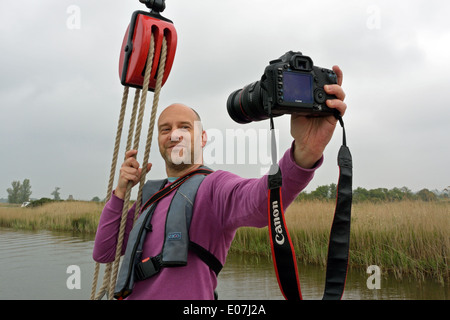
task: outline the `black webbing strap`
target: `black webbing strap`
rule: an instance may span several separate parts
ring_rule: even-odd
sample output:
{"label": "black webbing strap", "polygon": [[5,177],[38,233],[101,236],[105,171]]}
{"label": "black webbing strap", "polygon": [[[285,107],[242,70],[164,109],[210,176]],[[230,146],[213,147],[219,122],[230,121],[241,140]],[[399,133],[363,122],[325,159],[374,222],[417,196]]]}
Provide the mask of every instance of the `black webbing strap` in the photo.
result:
{"label": "black webbing strap", "polygon": [[336,207],[329,240],[327,263],[326,281],[323,300],[337,300],[341,299],[344,291],[347,273],[349,256],[350,232],[352,197],[352,159],[350,151],[346,145],[345,128],[341,117],[338,117],[339,121],[343,129],[343,144],[340,149],[338,155],[339,179],[337,189]]}
{"label": "black webbing strap", "polygon": [[[162,253],[154,257],[149,257],[145,259],[136,265],[135,272],[135,278],[137,281],[144,280],[153,276],[159,272],[163,266],[162,257]],[[223,267],[220,261],[211,253],[199,245],[191,241],[189,243],[189,249],[193,252],[217,275],[219,274]]]}
{"label": "black webbing strap", "polygon": [[199,258],[207,265],[208,265],[213,272],[217,275],[219,274],[223,267],[223,266],[219,260],[211,253],[207,250],[201,246],[194,242],[190,241],[189,244],[189,248],[192,252],[196,253]]}
{"label": "black webbing strap", "polygon": [[[349,250],[352,194],[352,160],[350,152],[346,144],[345,130],[342,118],[338,116],[339,121],[343,129],[343,142],[338,155],[338,165],[340,169],[335,213],[330,234],[327,262],[326,281],[323,300],[341,299],[344,290],[347,273]],[[272,150],[273,164],[268,178],[269,188],[269,200],[268,204],[269,222],[269,230],[273,262],[280,289],[284,297],[288,300],[301,300],[302,298],[295,253],[284,218],[281,193],[282,179],[282,173],[276,165],[275,140],[273,121],[271,118],[272,144]]]}

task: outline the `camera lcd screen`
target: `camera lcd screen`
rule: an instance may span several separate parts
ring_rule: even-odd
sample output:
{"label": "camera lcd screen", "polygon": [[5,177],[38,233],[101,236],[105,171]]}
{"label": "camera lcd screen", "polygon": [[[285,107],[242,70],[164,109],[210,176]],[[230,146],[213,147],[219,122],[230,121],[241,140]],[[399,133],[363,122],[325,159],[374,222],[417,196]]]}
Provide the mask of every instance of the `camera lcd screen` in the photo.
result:
{"label": "camera lcd screen", "polygon": [[302,103],[313,103],[312,84],[312,76],[308,74],[293,72],[283,72],[283,94],[285,102]]}

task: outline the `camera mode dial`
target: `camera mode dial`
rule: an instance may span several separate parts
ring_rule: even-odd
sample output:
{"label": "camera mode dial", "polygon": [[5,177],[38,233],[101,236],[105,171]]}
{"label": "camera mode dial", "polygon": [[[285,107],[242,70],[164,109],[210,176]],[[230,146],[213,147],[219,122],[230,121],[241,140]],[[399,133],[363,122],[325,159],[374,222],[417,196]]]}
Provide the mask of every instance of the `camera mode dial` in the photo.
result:
{"label": "camera mode dial", "polygon": [[327,98],[327,96],[324,90],[320,88],[319,88],[315,90],[314,94],[314,98],[317,103],[321,104],[325,102]]}
{"label": "camera mode dial", "polygon": [[321,71],[326,74],[327,79],[329,83],[337,84],[337,77],[334,71],[329,69],[322,68]]}

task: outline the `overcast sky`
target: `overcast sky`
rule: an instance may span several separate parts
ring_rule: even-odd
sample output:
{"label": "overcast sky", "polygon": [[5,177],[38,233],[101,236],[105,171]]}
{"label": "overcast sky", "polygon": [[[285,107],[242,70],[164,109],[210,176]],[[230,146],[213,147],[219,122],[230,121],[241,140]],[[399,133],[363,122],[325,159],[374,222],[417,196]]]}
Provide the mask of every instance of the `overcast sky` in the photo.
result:
{"label": "overcast sky", "polygon": [[[236,133],[238,129],[267,133],[269,121],[240,125],[230,119],[226,110],[226,99],[231,92],[259,79],[268,63],[290,50],[299,51],[311,57],[316,65],[329,68],[336,64],[342,67],[348,110],[344,118],[348,142],[354,161],[354,188],[407,187],[415,191],[425,188],[442,190],[450,185],[450,127],[450,106],[447,102],[450,82],[450,37],[449,2],[440,0],[413,1],[313,0],[260,0],[167,0],[163,15],[173,21],[178,33],[178,46],[172,71],[161,93],[159,111],[173,102],[182,102],[195,108],[201,115],[212,144],[221,140],[226,145],[227,132]],[[0,198],[5,198],[12,181],[30,179],[34,198],[49,197],[56,186],[64,199],[71,195],[76,199],[91,200],[94,196],[105,197],[123,88],[118,78],[118,61],[122,40],[133,11],[147,9],[138,1],[27,0],[23,1],[1,1],[0,6],[0,111]],[[247,157],[244,164],[220,158],[209,150],[210,168],[226,169],[246,177],[260,177],[265,158],[259,155],[257,163],[251,163],[248,146],[237,146]],[[336,158],[343,132],[338,128],[325,153],[325,161],[307,190],[314,190],[317,186],[337,182],[338,172]],[[279,130],[278,150],[282,154],[290,145],[289,116],[276,118],[275,125]],[[164,167],[154,140],[151,156],[154,167],[151,175],[157,179],[165,175]],[[264,152],[264,139],[259,137],[257,152]],[[127,128],[125,127],[121,153],[123,158]],[[154,95],[150,93],[148,97],[148,112]],[[141,141],[145,142],[147,130],[144,126]]]}

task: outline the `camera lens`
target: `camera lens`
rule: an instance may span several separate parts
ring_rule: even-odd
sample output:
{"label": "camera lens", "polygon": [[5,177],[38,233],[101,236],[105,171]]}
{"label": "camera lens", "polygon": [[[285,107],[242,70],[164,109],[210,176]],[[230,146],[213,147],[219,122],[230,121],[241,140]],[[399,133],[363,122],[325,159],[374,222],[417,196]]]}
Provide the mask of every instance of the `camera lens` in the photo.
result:
{"label": "camera lens", "polygon": [[242,124],[249,123],[253,121],[259,121],[269,119],[264,109],[261,97],[261,90],[259,81],[246,86],[242,89],[237,90],[230,94],[227,100],[227,109],[230,116],[235,122]]}

